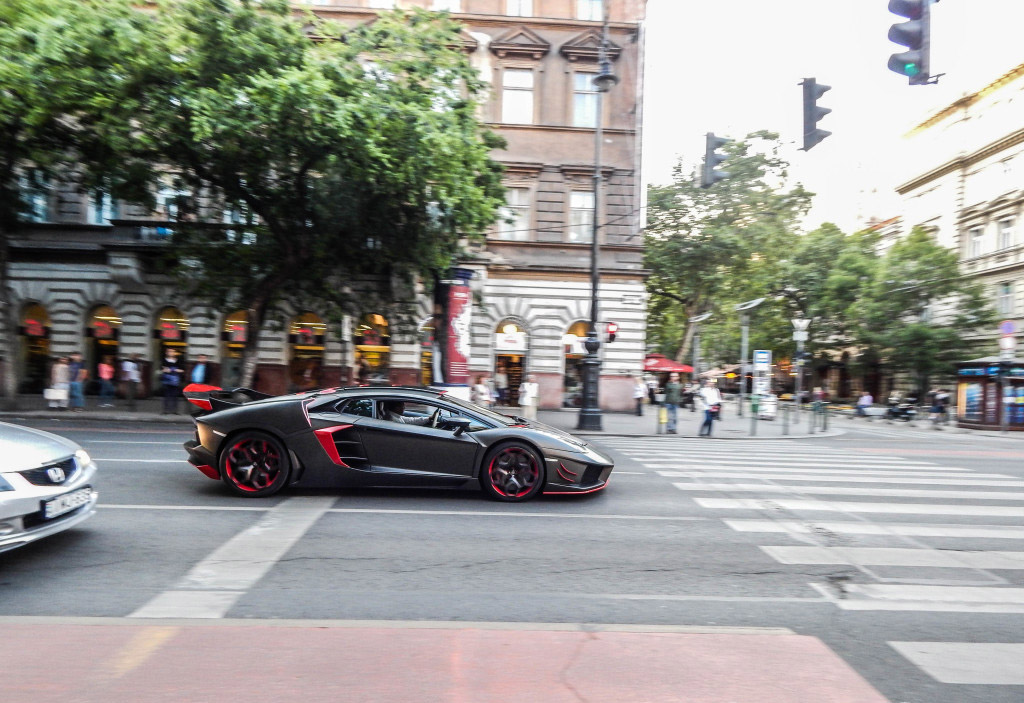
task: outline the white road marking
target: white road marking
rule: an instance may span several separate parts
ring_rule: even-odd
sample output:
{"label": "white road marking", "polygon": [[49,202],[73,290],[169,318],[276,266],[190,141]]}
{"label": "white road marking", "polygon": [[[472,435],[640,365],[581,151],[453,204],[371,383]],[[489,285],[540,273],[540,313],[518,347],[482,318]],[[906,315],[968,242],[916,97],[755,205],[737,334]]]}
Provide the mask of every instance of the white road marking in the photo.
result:
{"label": "white road marking", "polygon": [[336,497],[293,497],[281,502],[261,517],[258,523],[235,536],[194,567],[174,588],[157,596],[129,616],[140,618],[221,618],[247,590],[263,577],[336,501]]}
{"label": "white road marking", "polygon": [[81,444],[112,444],[123,445],[127,444],[150,445],[162,445],[173,446],[181,448],[184,442],[180,441],[167,442],[165,441],[145,441],[123,440],[110,440],[82,439]]}
{"label": "white road marking", "polygon": [[[726,478],[783,481],[815,481],[849,483],[894,484],[971,486],[988,487],[1024,487],[1024,481],[1014,480],[976,480],[973,474],[967,474],[973,478],[949,478],[949,476],[920,478],[916,476],[912,478],[903,473],[895,475],[866,476],[856,475],[819,474],[811,475],[739,473],[715,472],[682,472],[658,471],[659,475],[669,478],[689,478],[693,479],[716,478]],[[801,490],[801,485],[792,487]]]}
{"label": "white road marking", "polygon": [[790,486],[766,484],[707,484],[675,482],[673,485],[684,491],[753,492],[776,493],[797,493],[831,495],[928,498],[958,500],[1001,500],[1024,501],[1024,492],[929,490],[882,488],[823,486]]}
{"label": "white road marking", "polygon": [[982,525],[946,525],[907,523],[884,523],[829,521],[810,521],[806,522],[794,521],[746,520],[726,519],[725,523],[734,530],[740,532],[788,533],[799,534],[813,534],[824,531],[839,534],[881,535],[927,537],[935,537],[1017,539],[1024,539],[1024,527],[1014,526]]}
{"label": "white road marking", "polygon": [[161,459],[140,459],[110,458],[92,457],[94,461],[100,462],[117,463],[166,463],[183,462],[187,461],[184,457],[178,456],[173,458]]}
{"label": "white road marking", "polygon": [[672,469],[683,471],[700,473],[707,476],[710,471],[739,475],[746,473],[771,473],[868,476],[946,476],[980,478],[1014,478],[1010,475],[990,473],[975,473],[965,469],[928,467],[905,469],[859,470],[839,468],[792,468],[771,466],[729,467],[718,466],[712,467],[700,464],[672,464],[668,470],[657,467],[658,473],[668,477],[672,477]]}
{"label": "white road marking", "polygon": [[[852,470],[858,468],[899,468],[908,469],[918,467],[930,467],[935,466],[929,462],[911,461],[894,461],[886,458],[874,459],[862,459],[838,462],[819,458],[795,458],[787,456],[779,461],[779,465],[812,467],[817,466],[837,468]],[[694,461],[701,458],[686,454],[675,460],[691,464],[696,463],[710,467],[723,466],[738,466],[765,465],[764,457],[752,457],[748,459],[709,457],[702,461]],[[671,463],[672,457],[632,457],[636,460],[650,466],[667,463]]]}
{"label": "white road marking", "polygon": [[815,511],[828,512],[950,515],[996,517],[1024,517],[1024,507],[1008,506],[992,506],[882,503],[838,502],[781,498],[746,499],[693,498],[695,502],[702,507],[713,509],[770,510],[780,509],[792,511]]}
{"label": "white road marking", "polygon": [[1024,552],[1014,551],[965,551],[899,548],[819,547],[791,546],[761,546],[760,549],[777,561],[784,564],[812,564],[922,567],[963,568],[991,570],[1011,570],[1024,569]]}
{"label": "white road marking", "polygon": [[[890,586],[850,584],[844,585],[842,597],[838,595],[830,584],[813,583],[809,585],[831,601],[838,608],[850,611],[938,612],[949,612],[983,614],[1024,614],[1024,604],[1012,593],[1003,593],[1014,589],[1000,587],[900,585],[892,587],[912,589],[901,595],[896,592],[888,593],[880,589]],[[921,598],[911,599],[912,591],[917,589],[952,589],[946,598],[936,592],[921,592]],[[952,591],[962,591],[958,595]]]}
{"label": "white road marking", "polygon": [[909,642],[889,641],[889,645],[940,683],[987,685],[1024,685],[1024,643],[931,642]]}

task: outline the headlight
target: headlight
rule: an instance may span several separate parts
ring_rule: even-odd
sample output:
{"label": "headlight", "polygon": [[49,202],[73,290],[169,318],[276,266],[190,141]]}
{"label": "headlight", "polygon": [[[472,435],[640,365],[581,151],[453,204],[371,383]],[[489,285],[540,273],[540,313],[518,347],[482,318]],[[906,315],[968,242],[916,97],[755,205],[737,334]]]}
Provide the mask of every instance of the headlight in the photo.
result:
{"label": "headlight", "polygon": [[83,449],[78,449],[75,453],[75,459],[79,466],[83,468],[91,463],[91,459],[88,453]]}

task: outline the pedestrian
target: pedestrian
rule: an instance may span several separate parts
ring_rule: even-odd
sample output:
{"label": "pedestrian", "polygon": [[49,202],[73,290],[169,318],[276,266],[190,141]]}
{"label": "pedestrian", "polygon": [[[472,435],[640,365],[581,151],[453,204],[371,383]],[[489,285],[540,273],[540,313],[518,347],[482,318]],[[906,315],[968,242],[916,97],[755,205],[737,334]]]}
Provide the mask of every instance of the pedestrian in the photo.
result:
{"label": "pedestrian", "polygon": [[491,391],[488,385],[484,381],[482,376],[477,376],[474,384],[471,389],[471,401],[483,407],[489,407],[491,399]]}
{"label": "pedestrian", "polygon": [[97,366],[97,373],[100,385],[98,407],[113,407],[114,394],[115,390],[113,381],[115,373],[112,357],[106,355]]}
{"label": "pedestrian", "polygon": [[197,358],[197,362],[192,368],[190,376],[190,382],[196,384],[203,384],[207,383],[208,373],[208,356],[205,354],[199,354]]}
{"label": "pedestrian", "polygon": [[709,381],[699,392],[699,396],[704,406],[704,419],[699,432],[699,436],[703,436],[712,437],[713,420],[718,419],[721,410],[722,398],[721,394],[713,381]]}
{"label": "pedestrian", "polygon": [[84,391],[84,385],[90,375],[85,365],[80,352],[72,352],[69,367],[69,383],[70,407],[73,412],[80,412],[84,411],[85,404]]}
{"label": "pedestrian", "polygon": [[50,386],[51,394],[48,403],[50,408],[62,410],[67,410],[68,406],[69,393],[69,389],[71,374],[68,362],[68,358],[61,356],[54,364],[51,369]]}
{"label": "pedestrian", "polygon": [[136,408],[136,401],[138,394],[138,387],[141,380],[141,375],[139,365],[139,361],[140,357],[138,353],[133,353],[129,358],[122,361],[121,368],[121,380],[124,385],[124,391],[128,404],[128,408],[134,411]]}
{"label": "pedestrian", "polygon": [[939,420],[944,424],[948,422],[949,418],[949,406],[951,397],[949,391],[940,387],[936,395],[936,402],[939,408]]}
{"label": "pedestrian", "polygon": [[503,366],[497,366],[494,378],[494,382],[497,393],[498,401],[503,405],[509,405],[508,390],[508,376]]}
{"label": "pedestrian", "polygon": [[539,386],[533,374],[528,374],[525,381],[520,385],[519,392],[519,403],[523,413],[524,418],[528,420],[536,420],[537,416],[537,407],[539,403]]}
{"label": "pedestrian", "polygon": [[165,357],[161,367],[161,383],[163,394],[163,407],[162,414],[178,414],[177,401],[181,379],[184,372],[178,360],[178,352],[172,348],[168,348],[165,353]]}
{"label": "pedestrian", "polygon": [[867,409],[873,405],[873,397],[868,390],[863,390],[858,400],[856,406],[855,417],[868,417]]}
{"label": "pedestrian", "polygon": [[669,380],[665,387],[665,406],[668,412],[668,420],[666,433],[671,434],[677,433],[677,412],[681,397],[681,386],[679,382],[679,374],[674,372],[669,375]]}
{"label": "pedestrian", "polygon": [[647,387],[640,376],[636,376],[634,382],[633,397],[635,401],[637,416],[643,416],[643,411],[644,400],[647,393]]}

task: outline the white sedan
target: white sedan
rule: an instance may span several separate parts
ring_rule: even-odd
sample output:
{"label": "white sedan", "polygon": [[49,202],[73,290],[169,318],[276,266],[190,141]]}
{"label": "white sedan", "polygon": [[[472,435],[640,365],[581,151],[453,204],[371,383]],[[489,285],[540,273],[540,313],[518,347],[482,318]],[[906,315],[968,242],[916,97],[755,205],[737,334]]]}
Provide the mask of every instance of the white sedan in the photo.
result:
{"label": "white sedan", "polygon": [[0,553],[72,527],[94,514],[98,494],[93,485],[97,468],[87,453],[74,442],[54,434],[9,423],[0,423]]}

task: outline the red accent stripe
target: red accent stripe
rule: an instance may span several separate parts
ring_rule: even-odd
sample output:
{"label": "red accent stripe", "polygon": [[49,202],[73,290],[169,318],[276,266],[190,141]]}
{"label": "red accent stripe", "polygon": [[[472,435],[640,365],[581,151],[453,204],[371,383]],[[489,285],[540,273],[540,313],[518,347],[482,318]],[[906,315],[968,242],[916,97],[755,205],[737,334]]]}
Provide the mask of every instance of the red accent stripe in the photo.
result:
{"label": "red accent stripe", "polygon": [[212,410],[212,404],[209,400],[205,399],[195,398],[188,398],[189,402],[204,410]]}
{"label": "red accent stripe", "polygon": [[579,475],[575,472],[573,472],[568,469],[560,461],[559,464],[560,468],[573,476]]}
{"label": "red accent stripe", "polygon": [[182,392],[185,393],[195,392],[196,393],[203,392],[220,391],[222,388],[210,385],[196,383],[192,383],[185,387]]}
{"label": "red accent stripe", "polygon": [[198,470],[208,477],[215,480],[219,480],[220,478],[219,472],[214,467],[207,465],[203,465],[193,464]]}
{"label": "red accent stripe", "polygon": [[352,424],[346,424],[333,427],[314,430],[315,435],[329,457],[335,464],[343,467],[350,468],[340,457],[333,439],[333,434],[338,431],[350,428]]}

